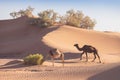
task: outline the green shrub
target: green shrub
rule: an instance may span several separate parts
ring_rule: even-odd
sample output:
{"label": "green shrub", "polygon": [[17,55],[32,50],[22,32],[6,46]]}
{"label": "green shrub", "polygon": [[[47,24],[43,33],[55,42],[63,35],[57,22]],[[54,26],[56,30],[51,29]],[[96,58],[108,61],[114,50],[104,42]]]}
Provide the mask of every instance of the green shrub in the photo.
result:
{"label": "green shrub", "polygon": [[43,57],[43,55],[41,54],[36,53],[38,54],[31,54],[28,56],[27,56],[23,59],[25,64],[30,65],[40,65],[44,62]]}

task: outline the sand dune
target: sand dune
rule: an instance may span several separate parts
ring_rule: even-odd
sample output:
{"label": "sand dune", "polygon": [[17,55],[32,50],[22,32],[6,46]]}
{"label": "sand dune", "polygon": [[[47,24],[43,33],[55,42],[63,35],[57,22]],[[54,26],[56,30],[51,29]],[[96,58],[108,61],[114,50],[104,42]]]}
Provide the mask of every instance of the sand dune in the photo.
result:
{"label": "sand dune", "polygon": [[[47,34],[44,38],[47,42],[56,45],[54,46],[58,46],[62,48],[63,48],[63,47],[69,50],[73,49],[74,52],[75,48],[74,50],[73,46],[76,42],[77,43],[81,46],[86,45],[84,44],[88,44],[92,45],[98,49],[100,53],[119,53],[120,51],[120,38],[119,36],[115,36],[110,34],[105,34],[107,33],[100,32],[89,30],[80,29],[72,27],[67,26],[64,26],[60,27],[60,28],[56,30],[51,33]],[[118,34],[120,35],[119,32]],[[59,43],[61,44],[58,44]]]}
{"label": "sand dune", "polygon": [[[21,17],[16,19],[10,20],[1,20],[0,23],[0,80],[15,80],[16,78],[21,80],[27,80],[25,79],[32,80],[39,80],[37,79],[44,80],[95,80],[119,80],[120,78],[118,75],[120,70],[119,66],[120,62],[120,33],[106,32],[101,32],[92,30],[78,29],[80,28],[71,27],[66,25],[62,26],[54,26],[47,28],[40,28],[37,26],[33,26],[29,24],[29,18],[25,17]],[[22,60],[22,58],[29,54],[34,53],[40,53],[44,55],[45,56],[51,48],[57,48],[61,50],[61,51],[65,53],[65,67],[60,66],[62,65],[60,60],[56,60],[55,67],[52,67],[51,62],[52,61],[48,60],[41,66],[27,66],[23,65]],[[93,56],[93,54],[89,55],[89,62],[86,62],[85,61],[85,56],[83,56],[83,60],[81,62],[79,59],[80,53],[73,45],[76,43],[78,43],[80,47],[81,47],[86,44],[92,45],[93,46],[97,48],[101,58],[102,62],[103,63],[96,63],[98,62],[97,58],[95,62],[90,62],[92,60]],[[108,77],[110,76],[115,76],[113,77]]]}
{"label": "sand dune", "polygon": [[42,40],[42,37],[46,35],[47,33],[51,32],[59,27],[55,27],[44,29],[42,29],[36,26],[33,26],[28,23],[29,21],[30,20],[26,17],[21,17],[23,18],[14,19],[16,20],[1,21],[0,24],[0,38],[1,36],[0,43],[0,53],[3,57],[3,55],[10,57],[10,56],[12,57],[16,56],[14,57],[24,57],[22,56],[32,53],[30,54],[35,53],[39,53],[37,52],[45,54],[48,52],[49,48]]}

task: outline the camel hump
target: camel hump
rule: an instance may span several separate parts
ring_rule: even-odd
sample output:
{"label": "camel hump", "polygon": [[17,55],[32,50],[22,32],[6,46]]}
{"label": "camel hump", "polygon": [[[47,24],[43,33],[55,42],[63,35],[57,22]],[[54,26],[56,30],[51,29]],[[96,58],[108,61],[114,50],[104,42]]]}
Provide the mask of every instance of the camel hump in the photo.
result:
{"label": "camel hump", "polygon": [[96,50],[96,48],[90,45],[84,45],[83,47],[88,49],[89,48],[92,50]]}
{"label": "camel hump", "polygon": [[94,46],[89,45],[85,45],[82,47],[89,47],[89,48]]}

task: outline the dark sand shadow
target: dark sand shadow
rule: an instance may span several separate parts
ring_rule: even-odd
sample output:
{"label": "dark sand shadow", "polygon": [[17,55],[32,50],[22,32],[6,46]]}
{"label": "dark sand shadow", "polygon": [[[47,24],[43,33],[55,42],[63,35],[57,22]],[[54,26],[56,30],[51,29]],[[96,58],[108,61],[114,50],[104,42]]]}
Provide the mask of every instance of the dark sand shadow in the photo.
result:
{"label": "dark sand shadow", "polygon": [[65,60],[72,59],[80,58],[81,54],[79,53],[75,53],[67,52],[69,53],[64,53],[65,57]]}
{"label": "dark sand shadow", "polygon": [[[0,53],[0,58],[5,59],[21,59],[30,54],[39,53],[44,55],[42,56],[46,56],[47,53],[48,55],[48,51],[52,48],[48,46],[42,41],[42,40],[44,36],[50,32],[51,32],[59,28],[58,26],[49,28],[40,28],[36,26],[30,26],[33,31],[35,32],[36,36],[33,38],[35,38],[35,42],[32,43],[34,43],[33,46],[29,46],[29,44],[25,45],[29,47],[28,48],[24,50],[14,52],[13,50],[13,52],[5,53]],[[11,47],[13,46],[11,45],[10,45]],[[23,42],[22,44],[24,44]]]}
{"label": "dark sand shadow", "polygon": [[111,69],[104,71],[93,76],[87,79],[88,80],[120,80],[120,66],[116,66],[118,67],[115,67]]}
{"label": "dark sand shadow", "polygon": [[[64,53],[64,60],[75,59],[80,58],[81,54],[80,53],[76,53],[66,52],[68,53]],[[49,57],[45,60],[51,60],[51,58]],[[59,58],[55,58],[55,60],[62,60]]]}
{"label": "dark sand shadow", "polygon": [[[65,61],[67,60],[76,59],[80,58],[81,54],[80,53],[76,53],[66,52],[68,53],[64,53],[64,61],[65,59],[64,63],[66,64],[73,63],[77,63],[79,62],[75,60],[73,61]],[[56,58],[54,59],[55,63],[62,63],[62,60],[60,58]],[[50,57],[48,57],[47,60],[48,62],[52,62]],[[79,61],[80,61],[80,60],[79,59]],[[83,62],[83,61],[82,60],[82,62]]]}
{"label": "dark sand shadow", "polygon": [[11,69],[18,68],[27,67],[27,65],[24,65],[22,61],[18,60],[15,60],[11,61],[5,64],[0,66],[0,69]]}

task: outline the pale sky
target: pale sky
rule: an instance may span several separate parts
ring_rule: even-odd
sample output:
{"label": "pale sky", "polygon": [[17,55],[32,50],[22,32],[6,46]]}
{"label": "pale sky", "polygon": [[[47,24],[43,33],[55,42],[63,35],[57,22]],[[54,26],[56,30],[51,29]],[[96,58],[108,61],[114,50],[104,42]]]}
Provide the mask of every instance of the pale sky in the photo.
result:
{"label": "pale sky", "polygon": [[33,7],[34,9],[35,7],[34,14],[36,14],[40,12],[40,11],[48,9],[52,9],[60,14],[65,14],[66,11],[72,9],[79,10],[83,12],[84,14],[89,16],[93,19],[95,19],[97,23],[95,27],[95,30],[106,31],[113,31],[120,32],[120,0],[0,0],[0,11],[1,9],[0,16],[0,20],[5,19],[13,18],[9,15],[10,12],[15,11],[19,11],[21,9],[25,9],[29,6]]}

